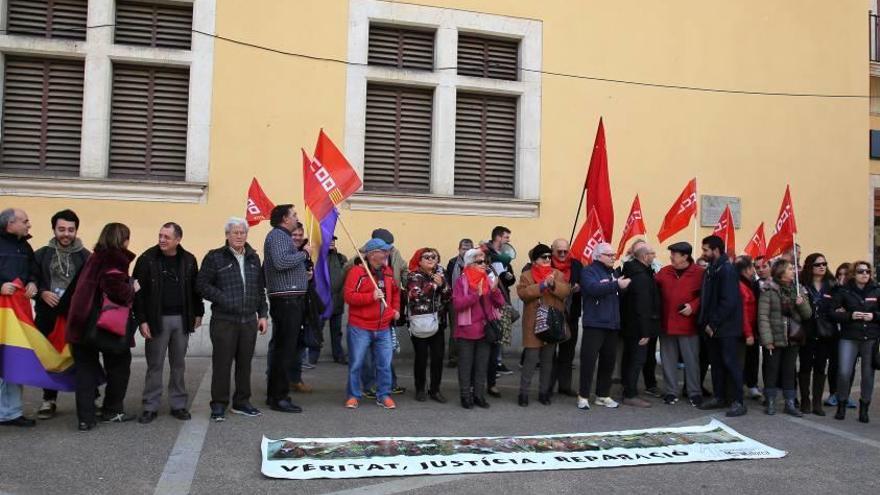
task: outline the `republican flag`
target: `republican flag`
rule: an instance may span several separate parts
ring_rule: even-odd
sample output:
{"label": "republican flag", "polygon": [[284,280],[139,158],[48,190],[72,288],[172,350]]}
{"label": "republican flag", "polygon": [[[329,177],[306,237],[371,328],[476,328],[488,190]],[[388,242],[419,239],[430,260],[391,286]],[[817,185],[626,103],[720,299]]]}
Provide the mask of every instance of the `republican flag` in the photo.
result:
{"label": "republican flag", "polygon": [[619,258],[623,252],[627,241],[633,237],[640,235],[644,235],[646,232],[646,228],[643,219],[642,209],[641,208],[638,193],[634,198],[631,209],[624,228],[617,252],[617,257]]}
{"label": "republican flag", "polygon": [[775,233],[771,238],[767,247],[767,257],[772,258],[776,257],[793,248],[795,244],[794,239],[797,229],[789,185],[786,189],[775,226]]}
{"label": "republican flag", "polygon": [[269,219],[271,212],[275,205],[269,199],[264,192],[255,176],[249,186],[246,209],[246,220],[249,226],[254,226],[265,220]]}
{"label": "republican flag", "polygon": [[303,175],[306,227],[313,253],[315,289],[323,305],[322,318],[331,318],[333,307],[328,264],[329,246],[334,234],[339,215],[336,206],[359,189],[363,183],[347,160],[325,133],[321,129],[316,146],[314,159],[310,158],[303,149]]}
{"label": "republican flag", "polygon": [[54,343],[48,339],[36,328],[33,317],[31,303],[24,293],[24,285],[18,279],[13,282],[19,289],[11,295],[0,295],[0,378],[11,383],[47,389],[71,392],[75,390],[75,378],[71,353],[69,345],[57,338],[58,326],[56,324]]}
{"label": "republican flag", "polygon": [[689,182],[665,216],[663,223],[658,233],[658,238],[661,243],[670,237],[688,226],[692,218],[695,218],[697,214],[697,206],[696,202],[697,188],[696,178],[692,178]]}
{"label": "republican flag", "polygon": [[728,203],[713,231],[713,234],[721,238],[725,243],[725,250],[729,257],[735,257],[735,223]]}
{"label": "republican flag", "polygon": [[753,260],[762,257],[766,257],[767,249],[764,230],[764,222],[761,223],[747,244],[744,249],[744,254],[750,256]]}
{"label": "republican flag", "polygon": [[588,212],[595,209],[603,231],[607,234],[609,243],[613,232],[614,216],[608,166],[608,161],[603,120],[600,118],[585,184],[586,196],[586,208]]}
{"label": "republican flag", "polygon": [[598,215],[595,209],[591,209],[587,220],[582,227],[575,239],[571,247],[571,254],[585,265],[592,262],[593,253],[597,245],[606,241]]}

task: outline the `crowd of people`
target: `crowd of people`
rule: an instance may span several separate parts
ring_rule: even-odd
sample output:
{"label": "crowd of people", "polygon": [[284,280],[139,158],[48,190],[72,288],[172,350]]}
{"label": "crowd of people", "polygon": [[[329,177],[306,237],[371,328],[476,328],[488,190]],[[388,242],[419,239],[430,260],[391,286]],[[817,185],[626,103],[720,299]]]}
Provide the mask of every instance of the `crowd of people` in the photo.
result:
{"label": "crowd of people", "polygon": [[[495,380],[509,371],[501,354],[517,327],[522,331],[518,404],[528,408],[534,374],[538,372],[537,401],[550,406],[555,396],[568,397],[578,409],[654,406],[646,394],[672,405],[682,398],[702,410],[725,409],[728,417],[747,414],[747,399],[763,404],[766,414],[776,415],[780,390],[785,415],[825,414],[825,406],[836,407],[835,419],[845,420],[857,364],[860,359],[859,421],[868,423],[875,369],[880,365],[880,287],[874,281],[871,262],[843,263],[832,276],[826,256],[812,252],[800,267],[797,248],[773,260],[730,255],[719,236],[703,238],[697,260],[692,245],[681,241],[669,246],[669,263],[663,266],[646,240],[636,240],[622,261],[607,242],[594,247],[592,264],[584,265],[573,257],[566,239],[533,246],[518,277],[514,272],[509,228],[497,226],[485,243],[464,239],[444,268],[438,249],[419,247],[407,262],[387,229],[377,229],[354,257],[346,258],[331,241],[327,262],[333,308],[325,308],[316,287],[312,249],[291,203],[274,207],[261,257],[248,242],[248,223],[233,217],[224,224],[225,241],[199,261],[182,246],[183,228],[172,221],[160,226],[157,243],[138,256],[128,250],[130,229],[122,223],[105,224],[91,253],[78,237],[79,217],[69,209],[51,217],[53,237],[35,252],[29,243],[30,220],[21,208],[0,211],[0,295],[33,298],[35,328],[48,337],[62,317],[75,366],[78,430],[89,431],[99,422],[152,421],[159,415],[166,358],[171,374],[167,389],[171,417],[191,419],[184,377],[189,336],[202,324],[206,301],[210,302],[210,336],[212,344],[211,418],[220,423],[228,412],[252,417],[263,414],[251,401],[251,371],[257,336],[271,329],[266,374],[266,403],[273,412],[301,413],[290,392],[307,393],[313,389],[302,380],[302,370],[316,365],[328,325],[333,362],[349,367],[344,406],[355,410],[366,397],[385,409],[397,408],[392,396],[406,392],[398,382],[393,358],[407,332],[414,352],[415,400],[448,403],[441,389],[444,367],[457,368],[460,406],[467,409],[491,407],[487,396],[502,397]],[[145,340],[146,372],[139,416],[123,411],[136,333]],[[22,387],[0,379],[0,425],[32,427],[37,422],[23,414]],[[107,331],[108,308],[130,308],[123,335]],[[58,391],[45,389],[36,417],[45,421],[56,415]],[[612,398],[613,377],[618,366],[622,395]],[[580,349],[577,388],[572,381],[577,344]],[[712,369],[711,392],[704,386],[707,370]],[[522,305],[520,314],[510,295],[514,289]],[[658,353],[663,383],[657,383]],[[347,329],[341,327],[347,306]]]}

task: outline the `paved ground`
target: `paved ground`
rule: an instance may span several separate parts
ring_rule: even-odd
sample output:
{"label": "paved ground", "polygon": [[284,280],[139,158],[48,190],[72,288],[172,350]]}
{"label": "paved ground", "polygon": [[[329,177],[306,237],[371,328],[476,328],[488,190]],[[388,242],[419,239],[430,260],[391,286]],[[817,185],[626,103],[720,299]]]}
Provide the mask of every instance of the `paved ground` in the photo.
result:
{"label": "paved ground", "polygon": [[[315,393],[293,397],[306,411],[300,415],[286,415],[269,411],[261,418],[230,417],[225,423],[215,424],[207,421],[210,379],[205,378],[210,362],[206,358],[189,359],[188,386],[194,397],[194,420],[181,423],[164,413],[152,424],[99,425],[93,432],[77,433],[71,393],[61,396],[58,417],[29,430],[4,428],[0,433],[0,494],[261,493],[471,493],[569,493],[590,491],[644,493],[678,493],[697,490],[715,493],[827,493],[844,490],[848,493],[876,493],[880,454],[880,408],[875,414],[877,421],[866,426],[855,421],[853,413],[845,422],[812,416],[800,420],[783,416],[767,417],[755,403],[747,416],[727,421],[733,428],[766,444],[790,452],[783,460],[746,461],[570,471],[340,480],[294,481],[265,479],[260,473],[260,436],[447,436],[539,434],[603,431],[673,425],[704,424],[710,417],[682,402],[670,407],[655,399],[650,410],[631,409],[578,411],[570,400],[561,400],[548,407],[536,403],[524,409],[515,405],[517,374],[499,379],[504,397],[491,402],[491,410],[463,410],[454,402],[445,405],[415,402],[411,393],[398,399],[399,409],[390,412],[365,403],[356,411],[344,410],[345,367],[322,361],[316,370],[306,371],[305,380],[316,387]],[[126,407],[131,412],[138,412],[145,362],[135,359]],[[262,373],[254,373],[255,404],[261,407],[265,389]],[[453,370],[446,370],[444,393],[451,398],[457,397]],[[30,388],[26,393],[26,408],[30,414],[39,406],[39,392]],[[399,364],[400,384],[411,386],[410,363]],[[262,371],[265,361],[257,360],[253,369]]]}

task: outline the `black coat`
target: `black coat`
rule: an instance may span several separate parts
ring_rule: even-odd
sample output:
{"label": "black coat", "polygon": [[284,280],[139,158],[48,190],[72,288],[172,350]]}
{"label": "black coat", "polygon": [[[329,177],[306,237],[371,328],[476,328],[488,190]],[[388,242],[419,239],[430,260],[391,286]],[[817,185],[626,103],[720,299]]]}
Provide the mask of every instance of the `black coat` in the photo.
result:
{"label": "black coat", "polygon": [[[36,283],[38,288],[37,297],[35,297],[35,324],[38,330],[45,335],[49,335],[53,330],[58,315],[67,315],[75,286],[73,281],[61,297],[58,305],[54,308],[45,303],[40,295],[44,291],[51,291],[51,271],[50,267],[54,252],[53,247],[45,246],[38,249],[35,253],[35,261],[37,269]],[[78,274],[85,264],[90,254],[86,248],[74,253],[70,257],[74,274]]]}
{"label": "black coat", "polygon": [[[849,340],[867,340],[880,338],[880,305],[877,300],[880,296],[880,287],[873,280],[861,290],[856,287],[853,280],[833,291],[833,309],[831,317],[841,325],[841,338]],[[852,312],[860,312],[873,313],[873,321],[852,320]]]}
{"label": "black coat", "polygon": [[245,245],[244,261],[245,283],[242,279],[240,265],[228,245],[209,251],[205,256],[197,276],[197,289],[200,295],[212,303],[212,318],[243,323],[255,322],[257,318],[266,318],[268,310],[266,298],[265,280],[259,256],[249,244]]}
{"label": "black coat", "polygon": [[743,315],[742,302],[739,290],[739,277],[726,254],[722,256],[706,268],[701,291],[700,311],[698,320],[700,330],[704,330],[708,324],[713,329],[715,337],[743,337]]}
{"label": "black coat", "polygon": [[28,241],[30,236],[21,238],[6,232],[0,233],[0,284],[14,281],[16,279],[20,279],[24,285],[36,281],[37,268],[35,263],[34,252]]}
{"label": "black coat", "polygon": [[[137,259],[132,277],[139,282],[141,289],[136,295],[133,308],[138,324],[146,322],[150,327],[151,333],[155,335],[161,332],[162,316],[161,312],[162,300],[161,251],[157,245],[148,249]],[[191,253],[178,246],[180,264],[179,271],[182,290],[184,297],[182,314],[185,332],[189,333],[193,332],[196,318],[204,315],[204,306],[200,295],[197,290],[196,278],[198,273],[197,261]]]}
{"label": "black coat", "polygon": [[632,338],[648,338],[658,336],[660,332],[660,327],[662,308],[659,291],[654,278],[654,273],[651,268],[636,260],[630,260],[623,265],[623,275],[631,279],[631,283],[623,293],[621,299],[621,336]]}

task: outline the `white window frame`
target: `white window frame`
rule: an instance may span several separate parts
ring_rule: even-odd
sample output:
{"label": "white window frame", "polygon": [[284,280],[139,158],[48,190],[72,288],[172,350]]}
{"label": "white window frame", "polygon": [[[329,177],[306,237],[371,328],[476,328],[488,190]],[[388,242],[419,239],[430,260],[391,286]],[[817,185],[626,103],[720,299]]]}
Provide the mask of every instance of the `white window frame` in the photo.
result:
{"label": "white window frame", "polygon": [[[55,197],[198,203],[205,200],[209,171],[210,129],[214,49],[214,38],[194,33],[190,50],[183,50],[114,44],[116,0],[88,0],[87,26],[106,26],[87,29],[87,41],[41,38],[31,36],[0,34],[0,83],[5,79],[4,55],[61,57],[83,60],[85,65],[80,164],[79,177],[35,175],[0,174],[0,195]],[[174,67],[189,67],[189,98],[187,132],[186,172],[185,181],[164,181],[108,178],[113,63],[128,63]],[[214,33],[216,0],[165,0],[165,2],[193,6],[193,30]],[[7,24],[7,0],[0,0],[0,27],[5,31]],[[0,102],[2,102],[2,84],[0,84]]]}
{"label": "white window frame", "polygon": [[[537,217],[539,212],[540,178],[542,34],[542,22],[537,20],[443,8],[422,6],[377,0],[349,0],[348,60],[346,105],[345,152],[355,168],[363,176],[366,116],[366,91],[368,83],[402,84],[434,88],[430,194],[383,193],[359,192],[347,200],[351,210],[392,211],[464,215],[487,215],[507,217]],[[454,195],[456,95],[458,90],[518,97],[516,169],[514,198],[478,198]],[[371,22],[407,26],[428,27],[436,30],[434,71],[430,72],[368,65],[369,27]],[[532,70],[520,70],[520,81],[510,81],[458,75],[453,68],[457,66],[457,45],[459,31],[520,40],[519,67]]]}

